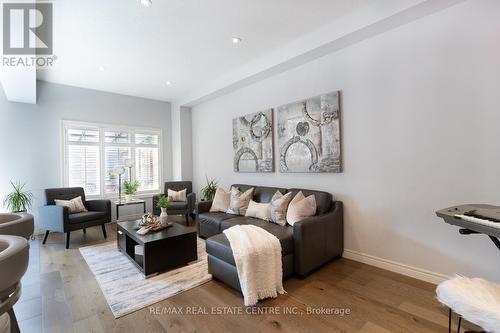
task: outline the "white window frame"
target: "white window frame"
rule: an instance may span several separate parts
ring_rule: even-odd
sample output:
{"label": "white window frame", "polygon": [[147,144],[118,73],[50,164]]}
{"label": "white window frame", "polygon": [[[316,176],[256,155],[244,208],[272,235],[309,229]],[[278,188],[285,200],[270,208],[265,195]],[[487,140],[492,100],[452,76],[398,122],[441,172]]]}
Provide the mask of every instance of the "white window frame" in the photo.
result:
{"label": "white window frame", "polygon": [[[62,182],[64,187],[69,187],[68,146],[73,144],[80,145],[94,145],[99,146],[100,162],[100,194],[86,196],[91,199],[99,198],[112,199],[118,198],[118,193],[106,193],[105,188],[106,169],[105,160],[105,147],[131,147],[131,154],[130,158],[135,162],[135,148],[141,147],[154,148],[158,148],[158,177],[159,181],[157,189],[137,192],[138,197],[144,196],[145,197],[161,193],[162,189],[163,179],[163,132],[161,128],[152,128],[135,126],[75,121],[71,120],[61,120],[61,132]],[[90,143],[69,142],[68,138],[68,129],[86,129],[99,131],[99,140],[98,144]],[[105,143],[105,132],[114,132],[118,132],[123,131],[131,134],[130,143],[123,144],[119,143]],[[151,134],[158,135],[158,145],[143,145],[135,143],[135,133],[144,134]],[[133,179],[135,179],[135,172],[133,172]],[[122,196],[124,190],[122,186]]]}

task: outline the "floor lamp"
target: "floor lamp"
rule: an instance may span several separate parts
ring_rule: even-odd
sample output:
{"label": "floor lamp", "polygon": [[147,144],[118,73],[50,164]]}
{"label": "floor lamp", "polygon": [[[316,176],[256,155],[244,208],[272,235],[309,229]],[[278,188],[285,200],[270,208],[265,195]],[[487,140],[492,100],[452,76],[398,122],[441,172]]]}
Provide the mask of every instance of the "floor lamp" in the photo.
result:
{"label": "floor lamp", "polygon": [[118,176],[118,181],[119,199],[119,203],[123,202],[122,201],[122,176],[126,171],[124,167],[119,167],[114,169],[109,173],[112,175]]}

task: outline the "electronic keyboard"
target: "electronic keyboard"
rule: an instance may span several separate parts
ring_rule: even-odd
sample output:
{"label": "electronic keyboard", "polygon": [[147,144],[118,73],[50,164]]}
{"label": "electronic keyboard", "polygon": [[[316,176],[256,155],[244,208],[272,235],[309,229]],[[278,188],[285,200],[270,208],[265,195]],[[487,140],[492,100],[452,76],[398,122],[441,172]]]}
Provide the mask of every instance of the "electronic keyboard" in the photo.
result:
{"label": "electronic keyboard", "polygon": [[436,212],[436,216],[443,218],[446,223],[460,227],[459,233],[467,235],[479,233],[488,235],[500,250],[500,241],[496,238],[500,238],[500,207],[483,204],[468,204],[443,209]]}

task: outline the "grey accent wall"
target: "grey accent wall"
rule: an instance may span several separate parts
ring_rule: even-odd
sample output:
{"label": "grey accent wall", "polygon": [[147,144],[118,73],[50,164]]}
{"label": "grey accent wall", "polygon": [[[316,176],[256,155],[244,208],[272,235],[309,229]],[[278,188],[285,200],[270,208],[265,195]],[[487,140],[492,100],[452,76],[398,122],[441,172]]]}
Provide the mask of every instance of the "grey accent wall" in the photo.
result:
{"label": "grey accent wall", "polygon": [[[345,203],[345,245],[348,250],[428,271],[449,275],[456,273],[484,277],[500,283],[499,252],[486,236],[459,236],[457,228],[447,225],[434,214],[437,209],[461,203],[491,203],[500,205],[500,142],[498,138],[500,119],[500,49],[497,42],[500,35],[500,1],[468,1],[252,85],[194,107],[192,117],[194,184],[198,192],[205,182],[205,175],[218,179],[226,188],[233,182],[326,190]],[[343,90],[343,104],[344,174],[253,174],[233,172],[232,118],[336,90]],[[279,148],[275,144],[275,159]]]}
{"label": "grey accent wall", "polygon": [[163,179],[172,179],[171,115],[170,103],[108,93],[48,83],[38,81],[38,103],[34,105],[8,102],[0,88],[0,196],[2,203],[4,197],[10,190],[9,180],[26,182],[36,196],[35,208],[43,203],[44,198],[43,189],[50,187],[58,187],[62,185],[61,155],[61,120],[69,120],[161,128],[163,132]]}

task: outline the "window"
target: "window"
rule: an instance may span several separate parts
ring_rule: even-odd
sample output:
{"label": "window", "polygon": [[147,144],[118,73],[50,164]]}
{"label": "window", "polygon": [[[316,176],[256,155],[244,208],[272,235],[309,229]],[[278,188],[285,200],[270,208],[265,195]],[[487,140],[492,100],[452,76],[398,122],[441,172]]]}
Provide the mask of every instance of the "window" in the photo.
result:
{"label": "window", "polygon": [[63,151],[64,171],[64,185],[72,187],[83,187],[88,196],[103,196],[112,197],[118,195],[118,178],[113,170],[123,167],[125,172],[122,176],[122,181],[129,180],[137,180],[140,184],[139,193],[159,192],[160,188],[162,162],[161,157],[161,130],[130,127],[124,127],[63,121],[64,147]]}

